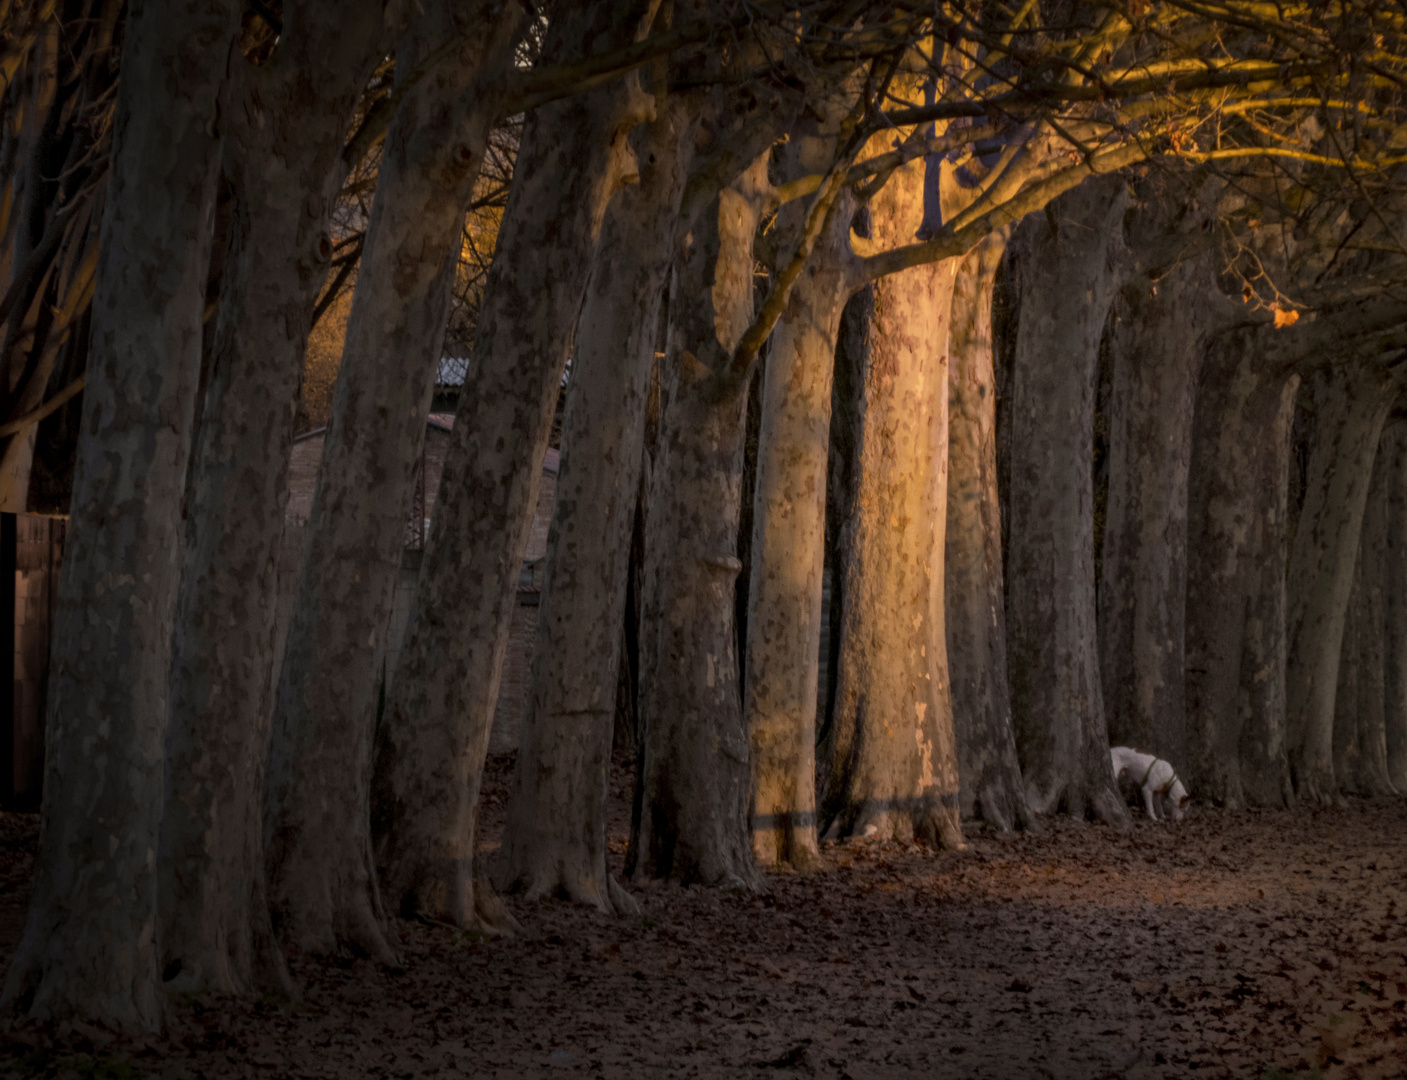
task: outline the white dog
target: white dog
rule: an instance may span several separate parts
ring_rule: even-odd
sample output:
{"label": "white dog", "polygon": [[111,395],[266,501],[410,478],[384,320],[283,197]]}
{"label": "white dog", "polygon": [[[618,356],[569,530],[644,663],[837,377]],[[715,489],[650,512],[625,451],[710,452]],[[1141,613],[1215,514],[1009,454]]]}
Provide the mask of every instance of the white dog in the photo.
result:
{"label": "white dog", "polygon": [[1191,798],[1171,764],[1152,755],[1143,753],[1127,747],[1113,747],[1110,752],[1115,781],[1126,775],[1139,784],[1148,816],[1154,820],[1160,820],[1155,797],[1168,799],[1173,822],[1180,821]]}

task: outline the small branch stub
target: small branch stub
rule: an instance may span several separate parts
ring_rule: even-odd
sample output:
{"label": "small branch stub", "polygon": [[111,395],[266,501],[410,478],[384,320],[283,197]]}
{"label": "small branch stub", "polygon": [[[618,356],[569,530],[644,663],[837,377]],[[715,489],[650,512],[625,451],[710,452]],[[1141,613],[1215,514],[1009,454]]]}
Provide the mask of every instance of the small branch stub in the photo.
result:
{"label": "small branch stub", "polygon": [[742,564],[738,558],[731,556],[706,556],[701,558],[701,562],[705,565],[726,574],[736,575],[741,572]]}

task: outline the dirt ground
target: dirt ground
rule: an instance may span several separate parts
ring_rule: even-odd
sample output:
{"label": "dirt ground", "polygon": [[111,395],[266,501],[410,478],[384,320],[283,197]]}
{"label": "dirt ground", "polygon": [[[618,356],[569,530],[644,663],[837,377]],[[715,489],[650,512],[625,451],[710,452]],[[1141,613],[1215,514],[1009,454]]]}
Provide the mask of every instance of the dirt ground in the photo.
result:
{"label": "dirt ground", "polygon": [[[965,853],[863,842],[827,847],[828,869],[812,876],[772,875],[765,895],[753,896],[661,885],[635,887],[643,915],[617,920],[562,904],[512,905],[526,932],[512,941],[476,941],[439,925],[399,924],[405,967],[395,972],[364,961],[291,961],[304,995],[292,1006],[197,1000],[177,1009],[169,1035],[143,1043],[111,1039],[98,1031],[51,1033],[25,1023],[0,1033],[10,1075],[97,1077],[727,1077],[976,1078],[1407,1077],[1407,799],[1318,811],[1225,814],[1198,808],[1178,827],[1137,820],[1128,834],[1064,819],[1049,821],[1040,835],[971,834]],[[8,814],[0,818],[0,951],[7,959],[19,934],[36,832],[35,819]],[[485,852],[495,848],[506,794],[507,762],[495,761],[485,789]],[[615,859],[624,859],[629,773],[622,768],[613,782]]]}

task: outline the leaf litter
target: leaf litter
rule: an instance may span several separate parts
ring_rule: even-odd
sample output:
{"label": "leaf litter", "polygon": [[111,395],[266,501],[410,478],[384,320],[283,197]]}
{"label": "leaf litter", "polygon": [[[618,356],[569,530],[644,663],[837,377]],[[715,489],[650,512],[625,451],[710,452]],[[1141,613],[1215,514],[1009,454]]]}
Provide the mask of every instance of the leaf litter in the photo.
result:
{"label": "leaf litter", "polygon": [[[406,962],[398,971],[356,958],[289,957],[302,995],[294,1004],[198,997],[176,1005],[166,1033],[137,1040],[77,1024],[54,1029],[23,1021],[0,1028],[0,1076],[162,1078],[651,1077],[1048,1078],[1252,1077],[1256,1080],[1387,1080],[1407,1075],[1407,817],[1407,800],[1352,800],[1338,808],[1226,813],[1201,807],[1178,827],[1140,820],[1126,833],[1063,818],[1047,819],[1039,835],[971,832],[964,853],[869,841],[825,845],[823,871],[768,874],[766,892],[751,896],[659,883],[632,884],[642,914],[614,919],[565,903],[507,901],[525,931],[511,940],[479,940],[441,924],[397,923]],[[0,953],[6,966],[22,929],[38,818],[0,814]],[[485,774],[481,856],[488,865],[501,837],[511,761],[497,758]],[[629,824],[630,764],[619,761],[612,779],[611,859],[621,873]]]}

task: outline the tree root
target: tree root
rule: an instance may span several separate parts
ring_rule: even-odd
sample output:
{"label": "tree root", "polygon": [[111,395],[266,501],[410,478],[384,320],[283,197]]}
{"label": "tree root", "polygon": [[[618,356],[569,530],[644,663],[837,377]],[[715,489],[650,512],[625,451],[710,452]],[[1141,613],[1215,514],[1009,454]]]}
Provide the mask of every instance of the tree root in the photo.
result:
{"label": "tree root", "polygon": [[637,901],[616,879],[613,875],[607,874],[607,890],[609,899],[617,914],[624,916],[631,916],[640,914],[641,909]]}
{"label": "tree root", "polygon": [[1000,832],[1007,833],[1020,830],[1036,833],[1042,831],[1037,819],[1026,800],[1024,793],[1020,788],[1013,789],[1002,783],[995,783],[984,785],[976,799],[980,819]]}
{"label": "tree root", "polygon": [[533,903],[552,898],[562,898],[594,908],[606,915],[628,916],[640,914],[639,905],[626,889],[608,872],[599,877],[581,872],[569,873],[561,866],[554,866],[549,873],[525,875],[500,883],[504,891],[520,893],[526,901]]}
{"label": "tree root", "polygon": [[1131,827],[1132,822],[1127,805],[1114,789],[1107,787],[1090,794],[1086,801],[1086,810],[1090,816],[1118,831],[1126,831]]}
{"label": "tree root", "polygon": [[811,844],[793,844],[788,854],[787,862],[797,873],[805,875],[815,873],[825,869],[827,865],[813,839]]}
{"label": "tree root", "polygon": [[475,928],[486,937],[503,938],[511,938],[523,932],[523,927],[495,892],[487,879],[482,877],[476,879],[473,884]]}
{"label": "tree root", "polygon": [[787,830],[775,829],[754,829],[751,834],[751,843],[754,864],[763,870],[788,866],[798,873],[807,874],[824,868],[826,864],[820,853],[814,827],[800,829]]}
{"label": "tree root", "polygon": [[402,960],[398,946],[388,926],[375,916],[369,904],[364,901],[353,905],[337,929],[336,936],[340,944],[345,945],[353,952],[392,968],[402,968]]}
{"label": "tree root", "polygon": [[1338,792],[1331,774],[1326,777],[1320,769],[1303,778],[1295,777],[1295,795],[1298,802],[1305,806],[1338,807],[1345,805],[1342,795]]}

